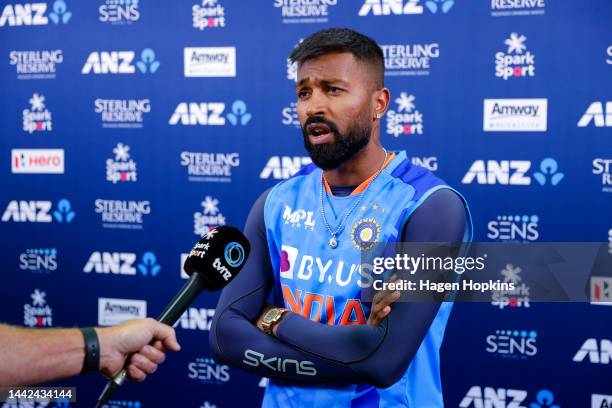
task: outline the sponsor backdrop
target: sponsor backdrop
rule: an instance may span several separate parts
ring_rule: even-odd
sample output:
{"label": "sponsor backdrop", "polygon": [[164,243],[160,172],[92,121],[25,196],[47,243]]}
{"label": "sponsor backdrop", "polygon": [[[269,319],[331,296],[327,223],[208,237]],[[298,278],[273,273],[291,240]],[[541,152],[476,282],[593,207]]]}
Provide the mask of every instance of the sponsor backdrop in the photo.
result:
{"label": "sponsor backdrop", "polygon": [[[0,147],[2,190],[0,194],[2,279],[0,321],[33,327],[111,325],[133,317],[156,316],[184,282],[180,264],[200,234],[217,225],[243,225],[251,204],[264,189],[286,178],[307,162],[295,111],[295,67],[286,60],[293,47],[312,32],[325,27],[347,26],[370,35],[384,48],[387,85],[393,94],[389,110],[382,120],[381,139],[386,148],[406,150],[414,163],[427,167],[466,195],[474,215],[477,241],[609,241],[612,254],[612,30],[610,1],[497,0],[474,2],[462,0],[269,0],[248,2],[233,0],[185,0],[164,4],[146,0],[49,1],[31,3],[2,2],[0,9],[0,58],[2,133]],[[443,390],[447,407],[612,407],[612,308],[602,304],[530,304],[528,287],[514,293],[497,293],[490,303],[456,304],[442,351]],[[184,351],[171,357],[147,383],[126,385],[108,407],[207,407],[258,406],[265,380],[212,361],[206,340],[218,294],[205,294],[187,311],[176,328]],[[63,382],[78,387],[76,406],[92,406],[105,381],[97,374]],[[612,300],[610,282],[598,282],[597,300]],[[509,265],[499,274],[520,281],[520,265]]]}

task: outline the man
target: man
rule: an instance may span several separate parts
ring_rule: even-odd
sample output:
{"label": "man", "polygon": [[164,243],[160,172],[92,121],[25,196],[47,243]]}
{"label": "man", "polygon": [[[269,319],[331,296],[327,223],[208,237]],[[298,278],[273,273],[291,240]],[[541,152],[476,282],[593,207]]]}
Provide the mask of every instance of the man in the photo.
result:
{"label": "man", "polygon": [[[49,382],[77,375],[89,369],[84,364],[89,356],[92,368],[97,368],[103,374],[111,378],[121,370],[128,355],[133,353],[128,368],[130,378],[137,381],[143,381],[148,374],[152,374],[165,359],[165,350],[179,351],[181,346],[177,343],[174,328],[148,318],[131,320],[116,326],[86,330],[85,337],[79,329],[27,329],[0,324],[0,386],[21,386]],[[91,342],[99,344],[98,352],[91,358],[86,351],[87,335],[93,336]],[[148,344],[154,341],[153,345]]]}
{"label": "man", "polygon": [[[380,121],[389,104],[390,92],[384,85],[384,58],[380,47],[370,38],[349,29],[330,29],[316,32],[296,47],[290,58],[298,63],[297,109],[306,148],[314,163],[262,195],[253,206],[246,223],[245,234],[251,243],[251,254],[243,271],[222,293],[211,329],[210,344],[216,359],[271,379],[262,404],[267,407],[368,407],[377,406],[436,407],[443,406],[439,368],[439,350],[452,304],[438,302],[396,303],[397,293],[388,294],[371,305],[360,302],[360,292],[367,274],[359,268],[361,252],[371,250],[374,242],[458,242],[471,239],[471,221],[463,198],[425,169],[411,165],[404,152],[388,152],[379,144]],[[273,296],[272,307],[266,305],[270,292]]]}

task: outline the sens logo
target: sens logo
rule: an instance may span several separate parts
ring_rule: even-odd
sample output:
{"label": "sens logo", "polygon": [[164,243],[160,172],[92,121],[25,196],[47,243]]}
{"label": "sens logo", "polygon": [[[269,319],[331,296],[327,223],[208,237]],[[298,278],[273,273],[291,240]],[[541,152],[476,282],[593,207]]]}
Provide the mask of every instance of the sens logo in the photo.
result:
{"label": "sens logo", "polygon": [[[312,361],[299,361],[292,359],[284,359],[277,357],[272,357],[266,359],[264,355],[251,349],[247,349],[244,354],[243,363],[253,367],[257,367],[263,365],[274,371],[286,373],[288,370],[295,371],[297,375],[314,376],[318,373]],[[290,369],[293,365],[294,369]]]}

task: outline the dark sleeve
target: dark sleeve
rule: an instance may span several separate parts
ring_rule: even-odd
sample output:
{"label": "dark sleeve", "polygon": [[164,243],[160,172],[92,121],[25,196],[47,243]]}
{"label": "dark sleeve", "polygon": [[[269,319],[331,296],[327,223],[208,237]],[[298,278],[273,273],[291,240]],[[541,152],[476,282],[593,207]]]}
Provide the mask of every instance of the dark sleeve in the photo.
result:
{"label": "dark sleeve", "polygon": [[[292,381],[313,381],[327,383],[365,383],[380,387],[390,386],[402,376],[420,345],[439,308],[439,303],[396,303],[387,319],[380,326],[331,326],[311,321],[293,313],[288,314],[277,327],[277,338],[260,332],[254,324],[265,304],[273,283],[273,276],[269,258],[263,216],[264,193],[258,200],[248,217],[245,234],[251,243],[251,254],[243,270],[222,293],[211,328],[210,345],[216,360],[265,376],[280,378]],[[296,366],[306,363],[300,370],[287,370],[280,372],[275,365],[287,359],[297,361]],[[421,209],[439,193],[435,193],[410,217],[423,217]],[[412,231],[411,223],[406,223],[404,237]],[[435,217],[428,222],[435,224],[439,218]]]}
{"label": "dark sleeve", "polygon": [[261,332],[255,325],[256,321],[267,303],[268,296],[273,286],[274,279],[267,244],[264,220],[264,204],[269,191],[265,191],[253,206],[248,216],[244,232],[251,245],[250,255],[243,269],[229,285],[222,291],[211,327],[209,338],[210,349],[218,363],[225,363],[262,376],[301,382],[342,383],[357,383],[363,381],[356,372],[349,367],[336,361],[329,361],[312,353],[306,353],[295,348],[270,335]]}
{"label": "dark sleeve", "polygon": [[[392,311],[380,326],[330,326],[310,321],[296,314],[290,314],[281,321],[277,328],[277,336],[285,342],[305,351],[348,364],[363,376],[367,383],[381,387],[389,387],[401,378],[417,351],[435,317],[440,306],[440,301],[430,302],[398,302],[392,305]],[[462,242],[467,217],[466,210],[462,200],[457,194],[447,189],[441,189],[432,194],[410,217],[403,230],[402,236],[404,242]]]}

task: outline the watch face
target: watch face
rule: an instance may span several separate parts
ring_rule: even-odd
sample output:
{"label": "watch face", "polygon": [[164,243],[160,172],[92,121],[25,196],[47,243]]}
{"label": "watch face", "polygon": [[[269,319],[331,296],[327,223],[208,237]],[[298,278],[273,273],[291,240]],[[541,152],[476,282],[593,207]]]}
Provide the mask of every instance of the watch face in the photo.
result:
{"label": "watch face", "polygon": [[273,309],[267,312],[264,318],[264,321],[268,323],[273,322],[278,318],[279,314],[279,313],[278,309]]}

